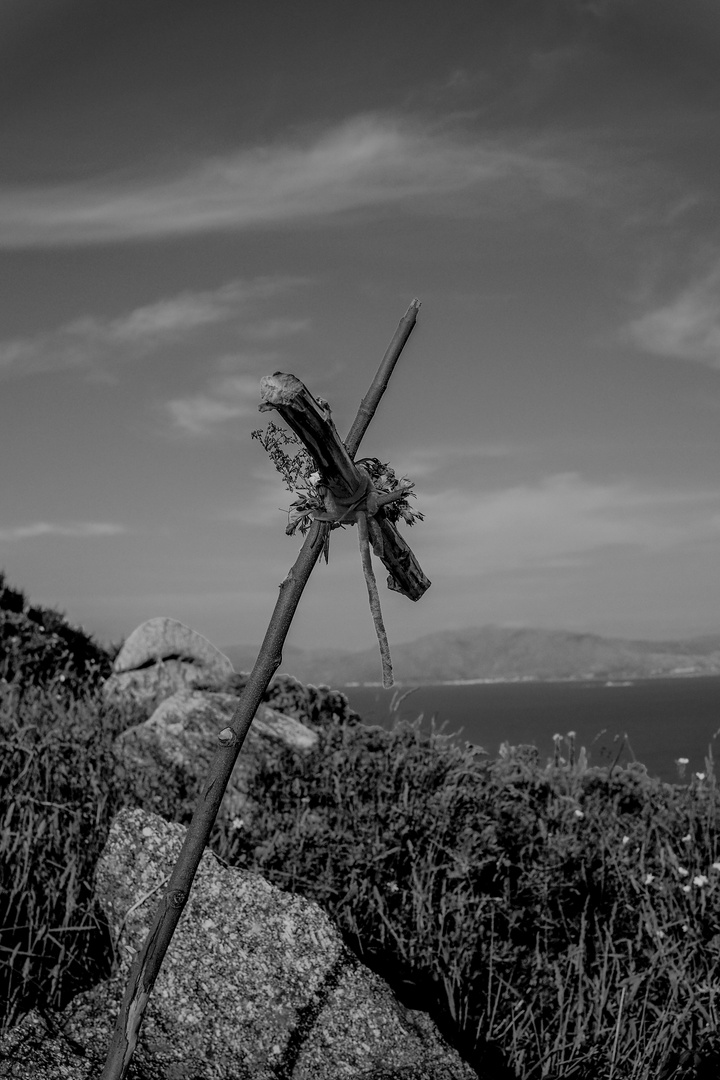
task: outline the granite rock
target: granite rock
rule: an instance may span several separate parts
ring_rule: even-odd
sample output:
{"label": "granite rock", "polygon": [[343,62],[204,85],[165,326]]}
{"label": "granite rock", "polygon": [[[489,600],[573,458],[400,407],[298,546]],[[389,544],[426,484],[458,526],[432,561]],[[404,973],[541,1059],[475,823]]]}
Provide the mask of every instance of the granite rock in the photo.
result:
{"label": "granite rock", "polygon": [[[401,1006],[386,984],[352,955],[328,915],[314,902],[279,890],[258,875],[225,866],[206,851],[147,1009],[131,1076],[155,1080],[380,1080],[391,1077],[419,1080],[476,1080],[477,1073],[444,1041],[427,1015]],[[37,1015],[29,1016],[5,1038],[6,1068],[0,1075],[18,1080],[89,1080],[98,1073],[132,957],[144,940],[161,893],[179,851],[185,829],[138,809],[122,811],[116,818],[97,869],[97,895],[107,915],[116,946],[117,971],[113,978],[86,994],[80,995],[54,1021],[54,1034]]]}
{"label": "granite rock", "polygon": [[[115,753],[128,768],[140,774],[155,766],[170,773],[171,768],[179,769],[191,798],[199,793],[218,745],[218,734],[230,721],[238,704],[238,698],[231,694],[182,690],[163,701],[146,721],[125,730],[114,742]],[[287,749],[299,754],[310,752],[318,744],[318,733],[294,718],[283,714],[265,705],[260,705],[242,747],[223,800],[222,813],[230,817],[242,817],[247,824],[255,811],[252,801],[248,799],[249,786],[261,763],[279,751]]]}
{"label": "granite rock", "polygon": [[184,624],[172,619],[160,617],[148,620],[136,628],[128,637],[114,661],[112,674],[105,682],[105,693],[111,697],[124,697],[130,695],[139,701],[160,700],[183,688],[200,688],[214,690],[224,687],[234,673],[232,662],[203,636]]}

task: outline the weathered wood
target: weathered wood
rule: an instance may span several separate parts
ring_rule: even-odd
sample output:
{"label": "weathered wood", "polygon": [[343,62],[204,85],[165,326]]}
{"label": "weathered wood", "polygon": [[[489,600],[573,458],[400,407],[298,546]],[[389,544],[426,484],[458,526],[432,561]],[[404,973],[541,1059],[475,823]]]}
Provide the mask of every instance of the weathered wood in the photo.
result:
{"label": "weathered wood", "polygon": [[340,500],[350,497],[358,487],[364,487],[364,483],[336,429],[328,406],[317,401],[303,383],[293,375],[276,371],[272,376],[263,377],[260,382],[261,396],[260,412],[275,408],[289,426],[301,440],[313,458],[323,484]]}
{"label": "weathered wood", "polygon": [[[324,488],[327,509],[339,515],[346,514],[348,523],[355,521],[354,509],[364,503],[369,491],[367,473],[355,465],[332,420],[328,406],[317,401],[303,383],[292,374],[277,372],[261,380],[261,412],[274,408],[302,442],[312,457]],[[374,515],[379,530],[370,530],[370,539],[374,552],[389,572],[388,586],[415,601],[419,599],[431,584],[420,567],[411,549],[380,506]]]}
{"label": "weathered wood", "polygon": [[413,601],[419,600],[430,586],[431,582],[423,572],[412,550],[392,522],[388,521],[382,508],[374,515],[383,539],[382,552],[370,533],[371,543],[376,554],[381,560],[389,572],[387,583],[388,588],[401,593]]}

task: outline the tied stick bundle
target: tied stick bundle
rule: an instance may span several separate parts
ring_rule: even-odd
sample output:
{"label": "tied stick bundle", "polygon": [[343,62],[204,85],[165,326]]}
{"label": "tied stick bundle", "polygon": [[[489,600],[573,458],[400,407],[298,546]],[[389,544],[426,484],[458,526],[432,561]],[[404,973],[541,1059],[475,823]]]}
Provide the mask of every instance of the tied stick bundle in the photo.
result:
{"label": "tied stick bundle", "polygon": [[[407,496],[414,495],[410,481],[398,481],[390,466],[370,457],[356,463],[351,458],[348,446],[340,440],[327,403],[314,397],[303,383],[293,375],[277,372],[261,380],[262,411],[277,410],[305,448],[293,460],[280,449],[280,442],[286,446],[292,439],[270,424],[268,433],[254,432],[285,477],[287,487],[298,496],[290,508],[287,532],[306,531],[310,520],[328,522],[331,528],[357,523],[361,558],[375,630],[380,649],[384,687],[393,686],[392,666],[370,554],[370,546],[390,572],[388,582],[390,588],[417,600],[431,584],[418,565],[412,552],[395,528],[395,523],[401,516],[410,525],[424,516],[410,509]],[[327,561],[329,533],[324,550]],[[305,488],[299,495],[298,485]]]}

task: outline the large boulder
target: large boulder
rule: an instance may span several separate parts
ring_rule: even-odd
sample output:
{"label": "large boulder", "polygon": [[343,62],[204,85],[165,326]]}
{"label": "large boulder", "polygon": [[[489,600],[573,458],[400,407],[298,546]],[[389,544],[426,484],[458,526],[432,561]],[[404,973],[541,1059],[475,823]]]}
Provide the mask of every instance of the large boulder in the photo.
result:
{"label": "large boulder", "polygon": [[221,689],[235,673],[231,661],[206,638],[181,622],[166,617],[158,617],[145,621],[129,635],[113,663],[112,673],[105,684],[105,690],[109,697],[131,696],[140,701],[161,700],[184,688]]}
{"label": "large boulder", "polygon": [[[179,769],[191,797],[199,792],[218,746],[218,734],[229,723],[238,704],[238,697],[232,694],[181,690],[161,703],[147,721],[126,729],[115,741],[114,748],[117,755],[140,778],[155,766],[169,773],[172,768]],[[286,716],[265,705],[260,705],[244,742],[227,788],[222,807],[222,813],[249,821],[256,809],[247,796],[250,783],[261,763],[279,750],[289,749],[297,753],[307,753],[318,743],[318,733],[291,716]]]}
{"label": "large boulder", "polygon": [[[158,1080],[321,1080],[476,1080],[477,1075],[443,1039],[426,1014],[402,1007],[385,983],[348,952],[335,925],[316,903],[282,891],[255,874],[224,866],[206,851],[147,1008],[130,1077]],[[117,951],[118,974],[93,991],[78,996],[48,1029],[47,1022],[33,1013],[6,1037],[0,1051],[6,1054],[0,1076],[24,1080],[89,1080],[99,1074],[133,954],[143,943],[160,896],[182,844],[185,829],[138,809],[118,814],[97,868],[97,895],[107,915]]]}

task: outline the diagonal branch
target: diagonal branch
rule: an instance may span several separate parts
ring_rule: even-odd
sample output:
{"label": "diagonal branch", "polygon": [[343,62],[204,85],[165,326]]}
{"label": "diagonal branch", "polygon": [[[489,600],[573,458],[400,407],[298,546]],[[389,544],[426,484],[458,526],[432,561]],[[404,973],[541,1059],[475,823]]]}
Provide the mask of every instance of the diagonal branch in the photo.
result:
{"label": "diagonal branch", "polygon": [[[327,522],[315,521],[310,528],[297,559],[280,588],[280,593],[256,661],[229,725],[218,735],[218,748],[197,804],[181,850],[143,946],[134,959],[110,1044],[101,1080],[123,1080],[127,1075],[136,1045],[145,1010],[166,953],[187,901],[194,878],[214,824],[231,774],[264,692],[282,660],[282,649],[294,614],[305,586],[329,536],[331,526]],[[340,484],[341,492],[355,489],[359,474],[335,431],[335,444],[344,451],[341,474],[346,486]],[[327,424],[329,416],[312,398],[310,404]],[[395,350],[394,364],[408,334]]]}
{"label": "diagonal branch", "polygon": [[398,358],[414,327],[421,304],[418,299],[413,299],[405,315],[401,320],[394,336],[388,347],[369,390],[362,400],[356,417],[345,440],[345,444],[350,456],[354,459],[366,430],[370,423],[385,391]]}

